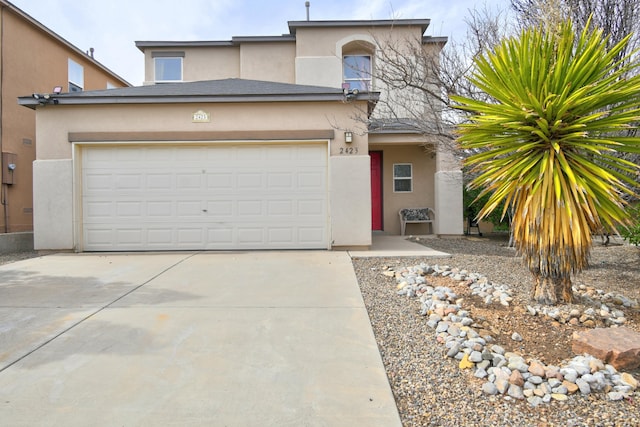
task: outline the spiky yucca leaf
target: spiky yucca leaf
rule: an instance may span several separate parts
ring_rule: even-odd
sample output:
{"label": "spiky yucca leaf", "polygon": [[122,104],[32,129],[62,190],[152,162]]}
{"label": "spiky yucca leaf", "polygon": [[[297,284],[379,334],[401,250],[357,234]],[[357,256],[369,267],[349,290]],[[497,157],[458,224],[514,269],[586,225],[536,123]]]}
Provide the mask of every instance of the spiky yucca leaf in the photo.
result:
{"label": "spiky yucca leaf", "polygon": [[485,217],[505,200],[505,211],[512,208],[514,241],[535,276],[569,281],[571,274],[587,267],[592,234],[604,225],[613,229],[627,220],[623,195],[636,183],[627,174],[638,174],[639,166],[613,155],[615,151],[639,152],[640,138],[620,136],[640,122],[640,76],[629,77],[632,65],[622,65],[614,59],[628,41],[629,36],[608,51],[601,31],[575,33],[571,22],[566,22],[555,32],[548,32],[541,28],[524,30],[518,37],[506,39],[491,53],[477,59],[471,81],[496,101],[490,103],[452,96],[459,108],[473,113],[471,121],[459,127],[459,141],[463,150],[476,153],[466,159],[466,164],[476,176],[469,185],[473,188],[482,188],[481,195],[491,194],[478,216]]}

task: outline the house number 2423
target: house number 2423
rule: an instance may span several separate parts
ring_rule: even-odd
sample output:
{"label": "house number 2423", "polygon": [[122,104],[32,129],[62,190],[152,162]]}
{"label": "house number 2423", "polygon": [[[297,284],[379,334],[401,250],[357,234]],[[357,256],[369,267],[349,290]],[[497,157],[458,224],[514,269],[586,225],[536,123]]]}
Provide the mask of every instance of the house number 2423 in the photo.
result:
{"label": "house number 2423", "polygon": [[339,151],[339,154],[344,155],[350,155],[357,154],[358,152],[358,148],[356,147],[341,147]]}

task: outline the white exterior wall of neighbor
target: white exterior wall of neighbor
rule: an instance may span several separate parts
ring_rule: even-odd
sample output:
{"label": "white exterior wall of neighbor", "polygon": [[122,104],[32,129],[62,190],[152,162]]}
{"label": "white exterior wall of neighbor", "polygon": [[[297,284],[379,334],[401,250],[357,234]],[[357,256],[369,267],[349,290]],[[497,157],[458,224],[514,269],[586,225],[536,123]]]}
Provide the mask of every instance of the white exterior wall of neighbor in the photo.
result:
{"label": "white exterior wall of neighbor", "polygon": [[436,222],[435,233],[439,235],[459,235],[463,234],[463,175],[459,163],[450,152],[441,150],[436,153],[435,194],[435,198]]}
{"label": "white exterior wall of neighbor", "polygon": [[438,235],[461,235],[463,232],[463,202],[462,187],[463,177],[461,171],[440,171],[435,173],[435,192],[436,222],[435,233]]}
{"label": "white exterior wall of neighbor", "polygon": [[[215,104],[207,105],[193,104],[82,106],[48,106],[38,109],[37,137],[40,142],[34,167],[34,192],[36,200],[34,207],[35,250],[80,250],[82,223],[80,147],[69,142],[69,134],[81,132],[207,132],[260,131],[332,130],[332,124],[342,129],[358,127],[352,118],[355,108],[366,108],[364,103],[347,104],[338,102],[310,103],[299,102],[293,103]],[[368,156],[342,155],[340,148],[351,147],[366,154],[368,143],[367,135],[356,135],[353,142],[346,146],[343,132],[335,131],[335,139],[330,141],[328,169],[329,227],[330,242],[335,246],[361,247],[371,245],[370,215],[369,169]],[[211,113],[211,123],[193,123],[190,118],[193,112],[201,109]],[[185,141],[164,141],[162,144],[181,144]],[[132,145],[150,143],[133,141]],[[293,139],[291,143],[305,143]],[[114,144],[107,141],[98,144]]]}

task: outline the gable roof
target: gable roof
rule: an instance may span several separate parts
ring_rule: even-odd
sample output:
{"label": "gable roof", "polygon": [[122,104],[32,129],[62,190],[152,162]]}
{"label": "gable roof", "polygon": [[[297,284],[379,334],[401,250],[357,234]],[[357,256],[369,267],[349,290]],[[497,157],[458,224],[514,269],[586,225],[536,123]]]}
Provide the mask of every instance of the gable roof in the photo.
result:
{"label": "gable roof", "polygon": [[[329,87],[301,85],[263,81],[232,78],[230,79],[158,84],[153,85],[80,92],[65,93],[56,95],[50,93],[48,100],[42,97],[26,96],[18,98],[18,104],[34,109],[40,105],[136,104],[171,103],[185,103],[202,102],[206,103],[235,102],[333,101],[343,101],[345,97],[342,89]],[[379,97],[379,92],[362,92],[354,95],[352,99],[376,102]]]}
{"label": "gable roof", "polygon": [[10,2],[5,0],[0,0],[0,6],[7,9],[17,15],[35,28],[43,32],[56,41],[82,57],[126,86],[131,86],[131,84],[91,56],[84,52],[74,45],[50,29],[28,14]]}

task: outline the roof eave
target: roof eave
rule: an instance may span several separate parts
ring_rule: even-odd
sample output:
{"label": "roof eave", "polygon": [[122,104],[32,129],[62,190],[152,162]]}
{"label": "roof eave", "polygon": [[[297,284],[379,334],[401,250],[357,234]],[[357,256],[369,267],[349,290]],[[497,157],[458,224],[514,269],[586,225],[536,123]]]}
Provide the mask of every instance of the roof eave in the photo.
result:
{"label": "roof eave", "polygon": [[[279,95],[189,95],[167,96],[132,96],[124,97],[102,96],[93,97],[89,96],[67,97],[69,96],[53,97],[50,102],[43,103],[32,97],[18,97],[18,104],[35,110],[38,106],[73,105],[122,105],[145,104],[173,104],[196,103],[256,103],[279,102],[329,102],[344,101],[344,96],[340,94],[283,94]],[[379,98],[379,92],[359,93],[354,101],[371,101],[376,102]]]}
{"label": "roof eave", "polygon": [[415,26],[420,26],[423,35],[430,24],[430,19],[391,19],[389,20],[337,20],[315,21],[288,21],[289,30],[292,35],[295,34],[298,28],[339,27],[382,27]]}
{"label": "roof eave", "polygon": [[280,43],[285,42],[295,42],[295,35],[287,34],[276,36],[235,36],[230,40],[221,40],[217,41],[213,40],[189,41],[135,41],[135,45],[139,50],[143,52],[147,49],[160,48],[187,48],[210,47],[230,47],[237,46],[242,43],[261,43],[276,42]]}
{"label": "roof eave", "polygon": [[438,44],[445,45],[448,41],[448,37],[444,36],[423,36],[422,41],[423,44]]}

